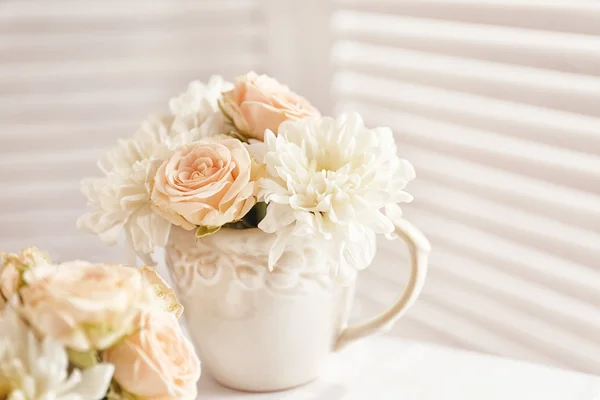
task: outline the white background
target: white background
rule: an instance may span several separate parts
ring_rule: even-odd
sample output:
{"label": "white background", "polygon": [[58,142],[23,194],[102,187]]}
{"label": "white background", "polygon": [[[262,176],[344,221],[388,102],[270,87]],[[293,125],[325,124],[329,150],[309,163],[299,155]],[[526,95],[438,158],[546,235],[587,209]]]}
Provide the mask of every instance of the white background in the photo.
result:
{"label": "white background", "polygon": [[[326,114],[358,109],[371,125],[389,125],[396,131],[401,155],[415,164],[418,178],[409,189],[416,199],[404,208],[407,217],[425,232],[434,246],[430,277],[420,302],[392,331],[396,335],[600,374],[600,37],[600,3],[577,1],[548,2],[442,0],[307,0],[130,0],[1,0],[0,5],[0,248],[14,251],[31,243],[48,250],[55,259],[123,260],[121,249],[105,247],[97,238],[76,232],[75,220],[86,208],[78,183],[81,178],[98,173],[94,162],[120,137],[131,135],[147,113],[165,109],[168,99],[185,88],[188,81],[219,73],[230,79],[249,70],[269,73],[312,101]],[[359,314],[374,313],[392,300],[405,280],[405,250],[383,241],[374,267],[362,276],[356,308]]]}

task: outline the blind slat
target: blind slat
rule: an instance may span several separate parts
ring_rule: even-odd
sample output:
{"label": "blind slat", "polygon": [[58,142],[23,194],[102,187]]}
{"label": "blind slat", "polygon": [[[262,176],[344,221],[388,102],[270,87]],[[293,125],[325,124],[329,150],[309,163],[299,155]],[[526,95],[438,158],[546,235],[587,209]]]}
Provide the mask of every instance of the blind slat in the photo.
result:
{"label": "blind slat", "polygon": [[520,0],[495,0],[482,2],[478,0],[410,0],[406,1],[386,0],[335,0],[339,10],[355,10],[363,12],[372,12],[391,13],[397,15],[484,24],[505,26],[520,27],[524,28],[599,35],[600,31],[598,23],[600,16],[600,8],[593,2],[549,2],[545,1],[531,2],[524,2]]}
{"label": "blind slat", "polygon": [[592,154],[600,154],[600,118],[596,118],[574,113],[568,113],[522,104],[515,103],[469,94],[456,92],[415,84],[395,81],[345,71],[336,73],[333,85],[335,94],[341,99],[340,106],[349,101],[374,104],[385,108],[475,128],[498,132],[508,135],[536,141]]}
{"label": "blind slat", "polygon": [[[154,88],[169,87],[175,93],[184,89],[190,81],[198,79],[205,79],[214,72],[204,67],[191,63],[187,65],[179,65],[174,69],[165,68],[159,69],[145,69],[132,72],[119,74],[116,70],[108,74],[97,75],[92,79],[82,71],[79,75],[73,75],[67,80],[63,77],[55,77],[51,75],[27,76],[21,75],[17,77],[13,75],[13,80],[0,78],[0,92],[7,97],[20,97],[29,95],[36,96],[40,95],[44,96],[51,95],[58,97],[62,95],[72,95],[89,94],[98,92],[103,93],[110,91],[131,91],[137,89],[150,90],[157,90]],[[223,76],[235,76],[240,73],[242,66],[234,64],[228,65],[224,64],[217,72]],[[19,125],[30,124],[36,124],[35,120],[19,121]]]}
{"label": "blind slat", "polygon": [[[564,291],[554,290],[511,271],[491,266],[485,263],[470,259],[457,252],[438,244],[431,256],[430,263],[432,273],[439,279],[461,288],[468,292],[475,292],[506,304],[561,326],[568,326],[578,334],[587,338],[600,337],[600,310],[594,306],[600,301],[600,293],[585,293],[583,297],[579,292],[571,290],[576,288],[566,286]],[[399,285],[406,285],[408,277],[399,275],[398,271],[387,268],[379,268],[375,267],[368,272]],[[399,257],[408,261],[408,254],[402,253],[401,257],[397,249],[387,244],[380,248],[383,254],[383,258],[391,259]]]}
{"label": "blind slat", "polygon": [[[404,340],[414,340],[422,342],[425,341],[439,343],[441,342],[446,343],[450,346],[467,349],[471,351],[486,351],[471,345],[468,340],[460,340],[454,337],[450,337],[441,329],[427,325],[407,315],[406,315],[395,324],[391,334],[399,336]],[[382,304],[373,299],[363,296],[355,298],[352,308],[352,313],[361,316],[371,316],[381,312]]]}
{"label": "blind slat", "polygon": [[111,59],[99,62],[77,61],[69,62],[67,69],[62,61],[47,62],[22,66],[16,68],[12,65],[0,64],[0,85],[7,81],[29,81],[39,78],[66,79],[73,75],[78,76],[91,77],[101,75],[122,75],[152,71],[169,71],[188,70],[192,64],[198,66],[198,75],[205,75],[212,72],[237,66],[240,71],[247,65],[261,65],[264,61],[259,54],[250,52],[214,59],[210,65],[206,64],[204,56],[200,57],[196,56],[174,60],[162,58],[158,56],[150,57]]}
{"label": "blind slat", "polygon": [[195,25],[187,26],[179,24],[176,29],[171,28],[167,31],[159,27],[147,26],[142,29],[131,29],[131,31],[83,32],[79,33],[73,32],[46,34],[17,35],[8,33],[0,34],[0,45],[10,56],[13,52],[17,54],[35,52],[30,56],[36,56],[49,48],[68,50],[71,57],[82,53],[91,55],[104,51],[109,54],[123,49],[138,50],[149,50],[156,49],[159,54],[177,43],[176,48],[185,49],[196,46],[200,52],[219,48],[218,43],[222,46],[222,42],[213,42],[203,41],[198,43],[199,39],[209,36],[217,36],[220,40],[231,42],[231,46],[248,49],[249,44],[258,39],[264,39],[265,29],[258,24],[238,23],[233,30],[231,24],[225,24],[214,27],[198,25],[197,20]]}
{"label": "blind slat", "polygon": [[[434,280],[431,286],[432,294],[428,296],[428,300],[447,312],[453,310],[456,314],[468,319],[476,320],[487,327],[507,337],[513,337],[523,345],[529,347],[537,352],[550,355],[554,359],[568,359],[567,363],[572,367],[589,372],[596,370],[599,365],[597,355],[599,350],[596,343],[574,335],[567,328],[540,320],[528,314],[520,312],[517,308],[509,308],[503,303],[491,300],[484,296],[462,290],[447,282]],[[538,333],[544,331],[544,336]]]}
{"label": "blind slat", "polygon": [[[371,75],[388,77],[395,80],[420,84],[443,89],[468,93],[504,100],[564,111],[581,113],[593,116],[600,116],[597,105],[600,100],[600,78],[562,72],[444,56],[428,53],[341,41],[334,48],[334,56],[340,66],[346,70],[362,72]],[[382,58],[388,61],[381,64]]]}
{"label": "blind slat", "polygon": [[[12,184],[9,190],[3,190],[0,196],[0,209],[7,213],[11,214],[17,210],[42,210],[71,209],[79,207],[86,202],[80,192],[78,180],[59,180],[55,179],[50,181],[22,182],[21,184]],[[12,228],[8,227],[3,228],[9,231],[13,228],[13,234],[19,232],[18,224]],[[29,237],[31,244],[36,242],[36,235]]]}
{"label": "blind slat", "polygon": [[204,15],[213,16],[217,13],[227,14],[232,13],[246,13],[259,9],[257,0],[205,0],[200,2],[195,0],[179,0],[175,8],[171,2],[160,0],[144,0],[140,2],[132,2],[117,0],[108,0],[88,2],[82,2],[78,0],[55,0],[51,3],[40,1],[30,1],[24,2],[14,1],[3,4],[0,19],[3,25],[4,21],[13,21],[17,22],[22,20],[41,19],[47,21],[56,17],[60,18],[89,19],[109,19],[121,17],[127,20],[131,18],[144,18],[148,16],[180,15],[185,13],[194,14],[200,18]]}
{"label": "blind slat", "polygon": [[[407,318],[411,318],[448,336],[457,341],[463,341],[468,343],[470,347],[475,347],[478,351],[494,353],[516,358],[523,357],[540,360],[540,362],[555,362],[554,358],[542,355],[532,347],[522,344],[517,338],[492,330],[480,321],[457,313],[453,310],[442,307],[429,297],[423,295]],[[361,282],[367,289],[359,291],[360,295],[380,304],[389,304],[391,297],[396,294],[389,283],[376,279],[372,275],[366,274],[361,277]]]}
{"label": "blind slat", "polygon": [[600,193],[600,155],[593,155],[563,149],[537,142],[519,139],[496,133],[443,122],[428,118],[423,118],[400,112],[392,112],[372,107],[360,107],[368,122],[373,125],[378,121],[384,121],[393,128],[401,142],[430,149],[443,154],[452,154],[461,158],[538,179],[565,184],[577,189],[596,194]]}
{"label": "blind slat", "polygon": [[[335,34],[339,40],[382,46],[389,48],[413,50],[477,60],[484,60],[544,69],[549,69],[572,73],[598,75],[600,62],[600,40],[597,36],[542,30],[528,30],[517,28],[408,17],[384,13],[376,14],[352,11],[338,11],[332,23]],[[572,59],[577,59],[578,63],[573,63]]]}
{"label": "blind slat", "polygon": [[579,265],[569,260],[549,254],[521,244],[508,238],[498,236],[485,231],[468,226],[463,222],[454,220],[430,211],[410,209],[406,213],[413,223],[422,228],[433,241],[471,258],[502,268],[546,285],[557,291],[564,291],[568,288],[575,289],[572,294],[577,295],[578,291],[592,294],[597,292],[597,288],[600,284],[600,271],[596,268]]}
{"label": "blind slat", "polygon": [[[599,196],[576,190],[567,186],[538,180],[518,174],[461,159],[447,154],[437,153],[430,150],[408,145],[404,145],[405,154],[413,161],[417,169],[425,178],[434,182],[450,184],[458,190],[507,204],[534,213],[551,216],[557,220],[595,232],[600,224]],[[577,207],[572,206],[577,203]]]}
{"label": "blind slat", "polygon": [[[464,289],[455,282],[451,284],[444,279],[440,279],[432,273],[419,301],[428,303],[433,307],[445,313],[466,319],[476,325],[498,334],[519,346],[527,347],[535,352],[549,355],[555,359],[564,359],[567,355],[572,366],[584,370],[591,371],[598,367],[598,360],[595,356],[600,350],[594,342],[573,334],[566,328],[562,328],[553,324],[521,311],[517,308],[512,308],[503,303]],[[391,298],[396,292],[391,284],[384,279],[375,277],[371,274],[361,278],[366,279],[375,279],[375,283],[370,286],[377,289],[376,298],[385,299]],[[545,332],[545,336],[539,336],[536,332]]]}
{"label": "blind slat", "polygon": [[[63,124],[50,124],[4,125],[0,124],[0,130],[8,130],[15,136],[7,135],[0,135],[0,148],[11,148],[14,154],[40,153],[45,151],[78,150],[85,150],[91,148],[101,148],[114,145],[114,139],[112,135],[119,137],[125,137],[135,132],[139,125],[139,121],[125,121],[121,122],[111,120],[95,124],[87,122],[79,123],[72,122],[67,125]],[[113,134],[107,137],[107,132]]]}
{"label": "blind slat", "polygon": [[[45,236],[37,235],[35,245],[42,249],[50,255],[52,260],[59,262],[78,259],[92,262],[107,263],[114,262],[125,263],[122,247],[115,246],[113,247],[107,246],[96,237],[89,235],[82,236],[80,232],[70,232],[57,235],[55,230],[54,235],[50,234]],[[3,241],[3,249],[10,251],[17,251],[32,244],[31,236],[27,237],[15,238],[7,241]]]}
{"label": "blind slat", "polygon": [[436,212],[457,219],[461,220],[470,225],[501,236],[509,237],[518,242],[561,257],[592,267],[596,267],[600,258],[600,234],[576,228],[570,225],[558,222],[548,216],[538,215],[513,208],[500,203],[490,201],[441,185],[422,180],[415,183],[413,193],[420,201],[413,206]]}

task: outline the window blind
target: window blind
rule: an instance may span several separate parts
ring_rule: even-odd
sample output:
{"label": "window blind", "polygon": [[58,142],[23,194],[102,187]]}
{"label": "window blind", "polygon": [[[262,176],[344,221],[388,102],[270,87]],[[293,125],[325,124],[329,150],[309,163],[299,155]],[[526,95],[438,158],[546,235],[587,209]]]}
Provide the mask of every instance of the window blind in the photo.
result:
{"label": "window blind", "polygon": [[0,248],[14,251],[26,245],[35,244],[48,251],[57,259],[89,258],[107,260],[121,260],[122,249],[108,248],[96,237],[79,233],[75,226],[76,218],[85,210],[85,199],[78,191],[81,177],[97,175],[96,161],[118,138],[130,136],[149,113],[166,109],[169,98],[185,90],[188,82],[194,79],[206,80],[212,73],[231,78],[252,69],[264,70],[267,41],[264,11],[259,0],[213,0],[197,1],[143,0],[137,1],[103,0],[79,1],[9,0],[0,2],[0,164]]}
{"label": "window blind", "polygon": [[[333,14],[333,93],[337,111],[359,111],[370,126],[390,125],[396,133],[401,155],[414,163],[418,178],[408,187],[416,201],[404,207],[406,217],[422,229],[432,242],[431,269],[421,300],[394,329],[394,334],[600,374],[600,141],[600,5],[593,2],[547,2],[442,0],[337,0]],[[358,288],[361,313],[371,313],[391,302],[406,279],[397,259],[406,260],[406,253],[398,243],[383,241],[375,267],[363,274]]]}

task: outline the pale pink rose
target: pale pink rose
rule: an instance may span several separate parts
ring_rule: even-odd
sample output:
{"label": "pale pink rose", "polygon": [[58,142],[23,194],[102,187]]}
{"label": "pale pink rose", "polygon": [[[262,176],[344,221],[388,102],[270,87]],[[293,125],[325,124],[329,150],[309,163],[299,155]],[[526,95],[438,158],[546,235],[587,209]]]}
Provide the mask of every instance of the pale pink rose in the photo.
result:
{"label": "pale pink rose", "polygon": [[4,266],[0,272],[0,298],[7,300],[13,296],[17,292],[19,284],[20,276],[19,272],[16,266],[12,263],[11,263]]}
{"label": "pale pink rose", "polygon": [[234,89],[224,93],[220,102],[222,110],[232,121],[234,125],[242,134],[263,141],[265,130],[269,129],[276,133],[280,124],[287,120],[296,120],[308,117],[319,117],[319,112],[306,99],[291,91],[288,87],[265,75],[258,75],[254,71],[236,79]]}
{"label": "pale pink rose", "polygon": [[136,328],[140,315],[146,310],[159,309],[155,294],[150,284],[146,282],[139,270],[117,264],[92,264],[82,261],[73,261],[56,265],[42,265],[28,271],[23,276],[26,285],[20,290],[23,315],[36,330],[75,350],[105,349]]}
{"label": "pale pink rose", "polygon": [[144,266],[139,269],[146,280],[153,288],[155,292],[162,309],[166,311],[171,312],[178,318],[181,316],[184,310],[183,306],[178,301],[174,291],[160,275],[156,269],[148,266]]}
{"label": "pale pink rose", "polygon": [[50,260],[48,256],[35,247],[28,247],[21,250],[19,254],[13,253],[0,253],[0,299],[7,300],[17,292],[21,283],[21,274],[30,269],[40,265],[48,264]]}
{"label": "pale pink rose", "polygon": [[195,400],[197,395],[196,385],[201,373],[200,363],[192,345],[183,334],[175,316],[171,313],[161,312],[144,316],[142,324],[142,328],[124,339],[103,353],[104,361],[111,363],[115,366],[114,380],[126,391],[133,394],[137,400]]}
{"label": "pale pink rose", "polygon": [[237,139],[226,136],[219,136],[201,140],[180,148],[160,166],[156,174],[151,199],[154,204],[154,210],[174,224],[190,230],[197,226],[212,227],[219,227],[227,223],[241,219],[256,202],[255,192],[256,186],[252,159],[244,144]]}

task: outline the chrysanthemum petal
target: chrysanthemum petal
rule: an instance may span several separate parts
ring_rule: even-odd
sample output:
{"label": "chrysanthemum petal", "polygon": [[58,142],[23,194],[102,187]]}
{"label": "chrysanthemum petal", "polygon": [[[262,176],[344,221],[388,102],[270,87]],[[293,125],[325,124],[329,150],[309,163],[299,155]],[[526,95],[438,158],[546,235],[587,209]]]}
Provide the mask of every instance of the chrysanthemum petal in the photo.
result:
{"label": "chrysanthemum petal", "polygon": [[[304,119],[284,122],[279,127],[277,136],[269,131],[265,133],[265,140],[261,154],[266,165],[264,178],[259,181],[259,201],[268,202],[270,207],[277,203],[286,207],[273,208],[273,212],[260,227],[281,236],[282,227],[297,221],[291,235],[305,237],[312,236],[318,240],[330,242],[340,258],[340,264],[360,269],[370,263],[374,245],[363,237],[374,233],[392,234],[394,227],[389,217],[380,211],[388,205],[395,205],[389,209],[399,211],[396,202],[409,202],[413,198],[403,190],[407,183],[414,178],[414,169],[409,162],[398,157],[393,135],[389,128],[368,129],[359,114],[346,114],[334,119],[329,117]],[[285,212],[285,224],[279,222],[275,212],[284,209],[292,212]],[[278,239],[274,259],[283,251],[279,247],[289,239]],[[365,242],[362,251],[360,242]],[[286,238],[290,234],[286,229]]]}

